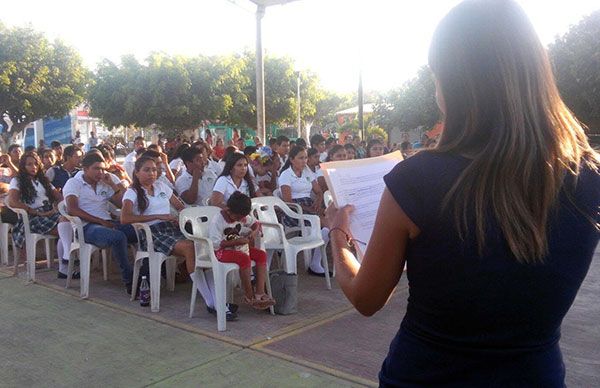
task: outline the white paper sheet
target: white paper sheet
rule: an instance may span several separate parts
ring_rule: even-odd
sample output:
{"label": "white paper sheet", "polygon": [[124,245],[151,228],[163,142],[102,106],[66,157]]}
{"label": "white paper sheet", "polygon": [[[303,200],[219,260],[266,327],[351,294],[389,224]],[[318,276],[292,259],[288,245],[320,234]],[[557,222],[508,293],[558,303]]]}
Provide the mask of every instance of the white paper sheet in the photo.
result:
{"label": "white paper sheet", "polygon": [[360,260],[370,239],[374,226],[378,208],[385,185],[383,178],[399,162],[403,160],[401,152],[397,151],[380,157],[346,161],[321,163],[325,178],[336,207],[342,207],[348,204],[355,205],[355,210],[351,216],[350,225],[351,233],[355,239],[363,242],[366,244],[356,244]]}

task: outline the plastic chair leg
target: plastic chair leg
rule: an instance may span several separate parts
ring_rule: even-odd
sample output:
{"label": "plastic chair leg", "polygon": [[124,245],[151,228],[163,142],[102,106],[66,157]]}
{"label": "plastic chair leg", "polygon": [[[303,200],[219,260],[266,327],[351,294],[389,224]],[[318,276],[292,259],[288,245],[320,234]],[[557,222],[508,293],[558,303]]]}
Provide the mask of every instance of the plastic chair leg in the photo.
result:
{"label": "plastic chair leg", "polygon": [[102,249],[101,252],[102,261],[103,271],[103,277],[104,281],[108,281],[108,260],[107,253],[106,249]]}
{"label": "plastic chair leg", "polygon": [[172,292],[175,290],[175,281],[177,265],[177,259],[173,258],[171,259],[167,259],[166,262],[166,269],[167,285],[167,289]]}
{"label": "plastic chair leg", "polygon": [[151,308],[151,312],[159,312],[160,306],[160,294],[161,272],[161,261],[155,257],[151,257],[149,261],[150,261],[150,274]]}
{"label": "plastic chair leg", "polygon": [[0,225],[0,245],[1,243],[0,259],[2,265],[8,265],[8,234],[9,224],[3,223],[1,224]]}
{"label": "plastic chair leg", "polygon": [[27,270],[27,280],[35,283],[35,269],[36,263],[35,259],[36,249],[36,244],[35,240],[26,241],[26,256],[27,264],[26,262]]}
{"label": "plastic chair leg", "polygon": [[68,267],[67,274],[66,284],[65,288],[69,288],[71,283],[74,266],[74,259],[73,261],[71,255],[73,251],[72,249],[69,255]]}
{"label": "plastic chair leg", "polygon": [[311,259],[312,250],[305,250],[303,251],[304,261],[305,271],[308,271]]}
{"label": "plastic chair leg", "polygon": [[[270,280],[269,271],[267,271],[266,276],[266,290],[268,295],[272,298],[272,293],[271,284]],[[274,308],[274,306],[270,306],[269,309],[271,315],[275,315]]]}
{"label": "plastic chair leg", "polygon": [[133,273],[132,286],[132,291],[130,299],[130,301],[134,301],[135,299],[137,289],[137,285],[138,281],[140,268],[143,262],[143,258],[139,258],[134,261]]}
{"label": "plastic chair leg", "polygon": [[51,254],[50,239],[46,239],[48,238],[44,239],[45,244],[45,248],[47,267],[49,270],[52,266],[52,259]]}
{"label": "plastic chair leg", "polygon": [[329,269],[328,262],[326,254],[326,246],[324,245],[316,249],[321,249],[321,251],[322,265],[325,271],[325,274],[326,286],[328,290],[331,290],[331,282],[329,273]]}
{"label": "plastic chair leg", "polygon": [[213,273],[215,284],[215,306],[217,313],[217,325],[218,331],[226,331],[226,284],[227,274],[222,271],[213,269]]}
{"label": "plastic chair leg", "polygon": [[196,285],[198,281],[196,277],[198,275],[194,275],[192,282],[192,295],[190,299],[190,317],[191,319],[194,315],[194,311],[196,306],[196,295],[198,295],[198,289],[197,285]]}
{"label": "plastic chair leg", "polygon": [[[88,247],[81,247],[80,250],[80,297],[83,299],[87,299],[89,296],[90,274],[91,264],[91,249]],[[68,260],[71,262],[74,260]]]}

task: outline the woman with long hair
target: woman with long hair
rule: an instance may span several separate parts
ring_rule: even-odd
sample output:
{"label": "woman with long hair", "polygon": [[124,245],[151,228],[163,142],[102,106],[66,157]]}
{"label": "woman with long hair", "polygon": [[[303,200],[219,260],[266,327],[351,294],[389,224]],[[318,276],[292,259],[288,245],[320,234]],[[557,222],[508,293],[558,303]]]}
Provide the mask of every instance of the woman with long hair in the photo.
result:
{"label": "woman with long hair", "polygon": [[561,322],[570,307],[589,268],[599,238],[600,158],[590,146],[581,126],[560,98],[545,50],[523,10],[513,0],[467,0],[455,7],[438,25],[430,48],[429,63],[435,77],[437,99],[445,125],[437,148],[422,151],[400,163],[387,176],[372,236],[360,266],[346,245],[353,240],[348,226],[352,207],[330,210],[332,251],[341,288],[358,311],[369,317],[383,307],[395,288],[406,264],[410,295],[406,313],[380,371],[380,386],[519,386],[564,387],[565,371],[559,344]]}
{"label": "woman with long hair", "polygon": [[[123,205],[121,213],[121,224],[148,223],[151,231],[155,250],[164,254],[185,257],[187,272],[193,275],[195,267],[195,257],[194,244],[191,240],[187,240],[181,232],[177,223],[179,218],[171,214],[171,205],[179,212],[185,207],[167,184],[158,180],[158,170],[155,157],[143,156],[135,161],[134,173],[131,185],[123,196]],[[145,235],[140,235],[140,241],[144,249],[146,244]]]}
{"label": "woman with long hair", "polygon": [[227,159],[223,171],[215,183],[210,200],[210,205],[225,208],[228,200],[232,193],[239,191],[251,198],[261,196],[258,187],[249,171],[248,160],[244,154],[233,152]]}
{"label": "woman with long hair", "polygon": [[[9,206],[13,208],[24,209],[29,215],[30,227],[31,233],[50,234],[58,235],[57,226],[60,218],[60,214],[57,209],[57,205],[62,199],[60,192],[53,187],[44,172],[43,165],[37,153],[33,152],[28,152],[22,156],[19,162],[19,171],[16,177],[11,180],[9,188],[8,201]],[[17,247],[23,248],[25,240],[25,233],[23,221],[20,218],[13,230],[13,238]]]}
{"label": "woman with long hair", "polygon": [[[279,184],[281,192],[281,199],[285,202],[292,202],[300,205],[304,213],[323,216],[323,193],[317,181],[317,174],[312,171],[307,165],[308,159],[308,154],[306,148],[299,146],[293,146],[290,150],[288,159],[282,168],[281,174],[279,178]],[[321,263],[321,250],[315,248],[308,271],[308,274],[325,277],[324,269]],[[293,227],[298,225],[298,221],[291,217],[284,215],[282,220],[285,226]],[[327,238],[329,230],[326,227],[325,219],[321,219],[322,233],[325,243],[329,240]]]}

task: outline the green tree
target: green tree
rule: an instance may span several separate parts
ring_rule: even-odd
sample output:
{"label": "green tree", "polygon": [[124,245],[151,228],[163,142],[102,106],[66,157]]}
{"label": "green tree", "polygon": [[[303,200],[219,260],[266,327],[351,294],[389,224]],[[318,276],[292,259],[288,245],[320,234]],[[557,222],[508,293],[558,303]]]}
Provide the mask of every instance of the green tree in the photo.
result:
{"label": "green tree", "polygon": [[428,67],[424,66],[418,72],[416,77],[405,82],[403,86],[398,89],[392,90],[380,98],[375,107],[374,116],[374,120],[376,124],[384,128],[389,132],[395,128],[406,130],[421,126],[432,127],[439,119],[439,111],[435,99],[435,86],[432,74]]}
{"label": "green tree", "polygon": [[22,28],[8,28],[0,23],[0,114],[8,116],[13,123],[10,134],[4,132],[5,140],[11,134],[23,130],[28,123],[44,117],[62,117],[78,104],[84,100],[86,87],[89,77],[89,73],[82,64],[79,53],[59,40],[51,42],[30,27]]}
{"label": "green tree", "polygon": [[568,32],[549,46],[549,53],[553,65],[558,87],[562,97],[567,105],[583,123],[595,131],[600,132],[600,11],[597,11],[582,19],[577,25],[572,26]]}

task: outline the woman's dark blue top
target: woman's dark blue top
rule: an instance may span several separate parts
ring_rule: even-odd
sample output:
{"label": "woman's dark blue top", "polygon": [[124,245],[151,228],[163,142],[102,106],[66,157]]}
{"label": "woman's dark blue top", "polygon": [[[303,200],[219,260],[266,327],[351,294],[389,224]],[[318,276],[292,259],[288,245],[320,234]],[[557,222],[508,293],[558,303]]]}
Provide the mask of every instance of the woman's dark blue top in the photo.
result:
{"label": "woman's dark blue top", "polygon": [[[407,311],[400,328],[392,342],[380,373],[381,386],[475,387],[563,387],[565,370],[558,344],[561,322],[571,305],[588,270],[600,235],[582,211],[599,223],[598,210],[600,203],[600,175],[588,169],[582,169],[570,198],[562,189],[557,210],[551,214],[548,231],[549,252],[542,265],[519,264],[511,253],[498,225],[492,220],[487,224],[485,252],[479,256],[473,232],[463,241],[458,237],[453,216],[440,209],[445,196],[470,161],[460,156],[422,152],[398,164],[384,179],[388,189],[402,209],[421,231],[417,238],[409,241],[406,252],[409,295]],[[565,182],[575,182],[571,175]]]}

